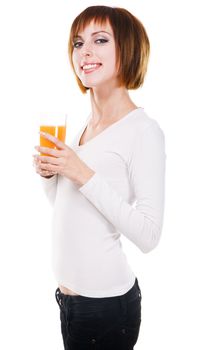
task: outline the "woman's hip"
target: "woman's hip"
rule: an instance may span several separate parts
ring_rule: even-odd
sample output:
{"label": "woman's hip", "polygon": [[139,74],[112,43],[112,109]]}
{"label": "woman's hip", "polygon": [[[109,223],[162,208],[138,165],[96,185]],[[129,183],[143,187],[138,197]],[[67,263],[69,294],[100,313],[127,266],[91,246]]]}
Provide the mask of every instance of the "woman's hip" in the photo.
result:
{"label": "woman's hip", "polygon": [[119,349],[127,349],[126,344],[131,343],[131,346],[135,344],[138,337],[141,320],[141,303],[142,295],[136,278],[133,287],[128,292],[123,295],[119,296],[103,298],[91,298],[85,297],[67,296],[62,295],[57,288],[56,292],[56,296],[61,312],[61,322],[64,322],[67,330],[68,330],[68,338],[70,342],[81,344],[85,346],[91,344],[105,344],[109,350],[109,346],[117,346],[117,340],[119,343]]}

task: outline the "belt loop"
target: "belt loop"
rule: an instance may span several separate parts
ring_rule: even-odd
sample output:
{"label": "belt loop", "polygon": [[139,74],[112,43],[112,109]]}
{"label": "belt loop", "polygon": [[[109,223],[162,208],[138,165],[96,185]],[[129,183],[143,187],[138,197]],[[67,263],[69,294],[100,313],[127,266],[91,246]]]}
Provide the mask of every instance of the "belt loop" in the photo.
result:
{"label": "belt loop", "polygon": [[55,294],[56,300],[59,306],[61,307],[62,304],[60,296],[60,290],[58,287],[55,292]]}

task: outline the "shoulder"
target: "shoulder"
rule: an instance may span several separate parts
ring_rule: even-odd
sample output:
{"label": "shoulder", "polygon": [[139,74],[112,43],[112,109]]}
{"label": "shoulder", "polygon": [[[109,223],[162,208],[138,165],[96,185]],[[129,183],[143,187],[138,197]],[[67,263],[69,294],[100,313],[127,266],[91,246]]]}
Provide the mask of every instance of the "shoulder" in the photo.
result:
{"label": "shoulder", "polygon": [[131,159],[131,157],[142,154],[147,151],[152,153],[155,149],[158,151],[164,150],[165,146],[165,138],[164,133],[157,120],[148,115],[143,108],[141,108],[135,112],[132,119],[131,117],[129,128],[130,130],[129,147],[128,146],[129,151],[128,158]]}
{"label": "shoulder", "polygon": [[155,134],[160,136],[164,138],[164,133],[158,121],[150,116],[148,114],[145,110],[145,109],[141,107],[134,111],[133,116],[134,117],[129,120],[128,126],[130,133],[130,139],[132,142],[138,139],[138,140],[147,135],[148,134]]}
{"label": "shoulder", "polygon": [[141,107],[134,111],[133,119],[131,121],[131,125],[134,129],[134,132],[143,133],[146,129],[151,128],[160,128],[160,126],[156,119],[155,119],[148,115],[144,108]]}

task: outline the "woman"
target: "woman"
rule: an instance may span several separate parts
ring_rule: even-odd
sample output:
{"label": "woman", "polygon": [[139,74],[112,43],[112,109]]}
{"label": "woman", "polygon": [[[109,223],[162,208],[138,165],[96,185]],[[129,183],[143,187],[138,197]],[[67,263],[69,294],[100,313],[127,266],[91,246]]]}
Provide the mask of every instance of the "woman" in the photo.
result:
{"label": "woman", "polygon": [[55,295],[60,308],[61,328],[65,349],[76,350],[82,349],[131,350],[137,342],[141,320],[141,292],[137,278],[131,269],[121,246],[120,235],[124,235],[136,245],[144,254],[155,248],[159,241],[162,230],[164,203],[165,151],[164,135],[157,122],[146,114],[142,107],[137,107],[128,94],[128,89],[137,89],[143,84],[149,56],[149,40],[143,25],[138,19],[125,9],[102,6],[90,6],[78,15],[71,27],[69,42],[69,56],[79,87],[84,94],[89,90],[91,105],[91,113],[70,147],[61,142],[56,138],[44,133],[44,137],[55,143],[58,150],[36,146],[37,151],[48,154],[48,156],[35,155],[36,170],[42,177],[42,182],[47,196],[54,208],[52,252],[54,272],[58,285]]}

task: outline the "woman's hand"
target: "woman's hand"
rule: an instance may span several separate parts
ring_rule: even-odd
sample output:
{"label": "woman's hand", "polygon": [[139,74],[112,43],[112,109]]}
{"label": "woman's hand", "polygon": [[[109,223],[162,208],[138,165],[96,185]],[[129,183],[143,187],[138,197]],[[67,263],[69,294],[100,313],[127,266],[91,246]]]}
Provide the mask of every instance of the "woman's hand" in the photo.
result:
{"label": "woman's hand", "polygon": [[33,165],[34,165],[36,172],[37,173],[43,177],[48,178],[49,178],[56,174],[55,172],[47,171],[49,170],[44,170],[41,168],[41,164],[42,164],[41,160],[38,160],[36,156],[37,155],[32,156],[34,157]]}
{"label": "woman's hand", "polygon": [[48,147],[35,146],[35,149],[40,152],[48,155],[44,156],[38,155],[34,155],[34,162],[36,166],[36,172],[45,177],[50,176],[57,174],[61,175],[66,177],[77,184],[81,186],[89,180],[95,173],[95,172],[84,163],[71,148],[57,138],[47,133],[40,132],[41,136],[44,137],[56,145],[57,149],[48,148]]}

